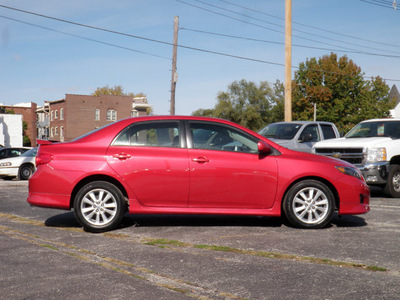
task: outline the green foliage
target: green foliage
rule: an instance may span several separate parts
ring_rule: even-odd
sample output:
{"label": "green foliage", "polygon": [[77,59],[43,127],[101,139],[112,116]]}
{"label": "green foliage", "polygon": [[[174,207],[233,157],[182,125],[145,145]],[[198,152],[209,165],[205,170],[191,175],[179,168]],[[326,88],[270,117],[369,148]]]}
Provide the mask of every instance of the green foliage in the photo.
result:
{"label": "green foliage", "polygon": [[145,94],[141,93],[136,94],[132,93],[125,93],[123,87],[119,85],[113,86],[115,87],[109,87],[108,85],[103,87],[98,87],[92,94],[92,96],[109,95],[121,96],[125,96],[138,97],[145,96]]}
{"label": "green foliage", "polygon": [[317,107],[317,119],[321,121],[329,121],[334,123],[338,126],[339,130],[347,131],[362,120],[389,116],[389,109],[394,108],[394,103],[390,102],[388,96],[389,88],[381,78],[374,78],[370,81],[364,79],[363,74],[360,68],[345,56],[338,58],[336,54],[332,53],[318,59],[312,58],[300,64],[299,70],[295,72],[292,94],[292,112],[294,120],[312,120],[314,113],[314,102]]}
{"label": "green foliage", "polygon": [[201,116],[215,117],[229,120],[242,125],[253,130],[258,130],[263,127],[268,123],[278,121],[283,117],[283,113],[282,109],[284,101],[283,92],[283,85],[278,81],[275,83],[273,88],[265,81],[258,84],[244,80],[236,81],[229,85],[227,92],[219,92],[217,97],[218,101],[213,109],[200,109],[192,113],[192,115]]}
{"label": "green foliage", "polygon": [[[314,120],[314,103],[317,108],[317,120],[332,122],[336,124],[340,131],[347,131],[361,121],[368,119],[389,117],[389,110],[395,108],[395,101],[389,99],[389,86],[379,77],[368,80],[364,79],[364,74],[356,64],[345,56],[339,58],[336,54],[332,53],[319,58],[312,58],[300,64],[295,74],[292,86],[292,112],[293,120]],[[230,120],[254,130],[259,129],[270,123],[284,120],[284,84],[277,80],[272,87],[265,81],[258,84],[244,80],[234,82],[228,87],[228,91],[218,93],[218,101],[213,109],[200,109],[192,113],[192,115],[201,116],[216,117]]]}
{"label": "green foliage", "polygon": [[125,95],[123,91],[123,90],[122,86],[115,86],[110,88],[108,85],[103,87],[98,87],[92,94],[93,96],[108,95],[113,95],[120,96]]}
{"label": "green foliage", "polygon": [[28,129],[28,123],[25,121],[23,121],[23,146],[26,147],[31,147],[31,142],[29,138],[26,134],[26,132]]}

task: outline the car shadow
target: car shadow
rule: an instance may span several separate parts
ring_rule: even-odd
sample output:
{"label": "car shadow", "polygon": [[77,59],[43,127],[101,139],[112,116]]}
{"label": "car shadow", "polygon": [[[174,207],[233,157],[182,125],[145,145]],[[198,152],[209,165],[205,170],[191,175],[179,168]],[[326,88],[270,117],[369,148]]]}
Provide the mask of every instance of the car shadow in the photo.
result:
{"label": "car shadow", "polygon": [[336,226],[337,227],[350,227],[348,228],[355,227],[362,227],[367,226],[367,223],[363,217],[356,216],[354,215],[344,215],[338,216],[340,215],[335,214],[332,219],[331,224]]}
{"label": "car shadow", "polygon": [[72,212],[69,212],[65,213],[53,216],[45,220],[45,226],[52,227],[73,228],[78,228],[82,227],[76,219],[74,213]]}
{"label": "car shadow", "polygon": [[[118,229],[134,227],[269,227],[273,228],[285,226],[295,229],[284,218],[276,217],[252,216],[229,216],[207,215],[132,215],[126,214],[123,219]],[[70,228],[80,228],[82,227],[76,219],[73,212],[68,212],[62,214],[56,215],[49,218],[45,221],[45,226],[51,227]],[[340,216],[335,214],[332,219],[331,224],[325,228],[338,227],[362,227],[368,225],[362,217],[350,215]]]}
{"label": "car shadow", "polygon": [[386,198],[389,196],[385,193],[383,188],[379,187],[377,187],[371,186],[370,189],[371,197]]}
{"label": "car shadow", "polygon": [[281,218],[273,217],[245,216],[231,216],[209,215],[126,215],[121,224],[121,227],[157,227],[161,226],[182,227],[280,227],[284,224]]}

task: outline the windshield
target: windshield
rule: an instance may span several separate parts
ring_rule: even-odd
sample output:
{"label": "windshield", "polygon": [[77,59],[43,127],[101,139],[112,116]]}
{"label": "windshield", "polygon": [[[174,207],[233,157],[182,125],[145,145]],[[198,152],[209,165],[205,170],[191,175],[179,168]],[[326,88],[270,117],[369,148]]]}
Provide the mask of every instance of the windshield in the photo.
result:
{"label": "windshield", "polygon": [[301,127],[303,125],[296,123],[274,123],[267,126],[258,132],[261,135],[268,138],[280,139],[289,140],[293,139],[296,134]]}
{"label": "windshield", "polygon": [[37,148],[33,148],[27,151],[22,154],[21,155],[21,156],[26,157],[31,157],[36,156],[37,150]]}
{"label": "windshield", "polygon": [[400,138],[400,121],[376,121],[372,122],[359,123],[344,137],[349,138],[354,138],[375,137],[389,137],[393,139],[396,139]]}

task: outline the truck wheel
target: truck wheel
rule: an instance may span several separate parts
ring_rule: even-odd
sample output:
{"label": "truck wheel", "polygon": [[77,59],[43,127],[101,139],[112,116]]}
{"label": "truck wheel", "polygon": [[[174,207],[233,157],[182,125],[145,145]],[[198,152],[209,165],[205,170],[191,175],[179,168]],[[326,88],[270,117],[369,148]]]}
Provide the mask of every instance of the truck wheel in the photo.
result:
{"label": "truck wheel", "polygon": [[334,202],[335,204],[334,197],[330,189],[324,184],[315,180],[305,180],[295,184],[295,185],[290,188],[284,200],[283,207],[284,212],[287,219],[293,226],[301,228],[308,228],[310,229],[323,228],[330,222],[335,209]]}
{"label": "truck wheel", "polygon": [[390,168],[388,176],[388,181],[384,189],[385,193],[393,197],[394,198],[400,198],[400,165],[391,165]]}

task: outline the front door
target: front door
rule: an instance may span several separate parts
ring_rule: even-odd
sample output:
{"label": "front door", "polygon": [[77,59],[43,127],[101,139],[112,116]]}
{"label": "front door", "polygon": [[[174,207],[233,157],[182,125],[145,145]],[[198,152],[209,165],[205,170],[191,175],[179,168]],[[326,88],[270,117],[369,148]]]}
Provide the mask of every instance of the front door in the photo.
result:
{"label": "front door", "polygon": [[258,155],[257,139],[248,134],[230,126],[212,123],[200,122],[190,122],[190,130],[193,142],[192,149],[189,149],[190,179],[190,186],[189,207],[200,208],[236,208],[251,209],[271,208],[275,198],[277,186],[277,164],[275,156],[262,156]]}

